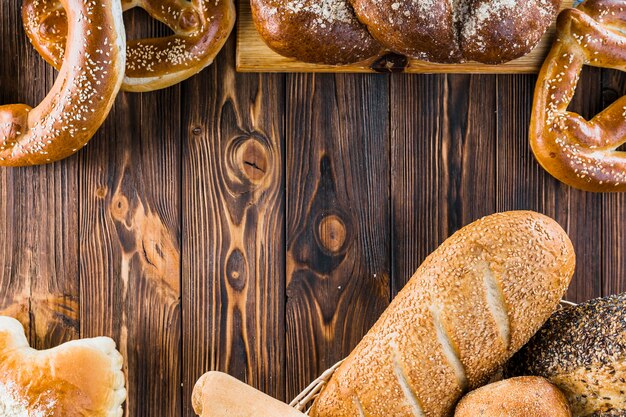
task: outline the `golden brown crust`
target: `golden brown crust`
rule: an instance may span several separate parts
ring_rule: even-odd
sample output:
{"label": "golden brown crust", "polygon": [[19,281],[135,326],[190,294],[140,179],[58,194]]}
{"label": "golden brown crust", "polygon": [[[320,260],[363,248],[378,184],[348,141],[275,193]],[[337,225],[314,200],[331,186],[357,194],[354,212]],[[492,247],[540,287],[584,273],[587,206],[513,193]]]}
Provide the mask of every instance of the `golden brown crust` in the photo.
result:
{"label": "golden brown crust", "polygon": [[[168,37],[147,39],[129,40],[127,47],[127,58],[123,90],[137,92],[154,90],[171,86],[188,78],[210,65],[225,43],[233,28],[236,14],[233,0],[122,0],[123,10],[140,7],[147,11],[152,17],[162,22],[171,28],[174,34]],[[24,0],[22,12],[25,30],[35,48],[50,64],[59,69],[62,63],[67,35],[67,24],[66,13],[59,0]]]}
{"label": "golden brown crust", "polygon": [[616,149],[626,141],[626,96],[619,99],[589,121],[567,109],[573,97],[580,74],[584,65],[626,70],[626,36],[622,32],[626,27],[626,9],[622,1],[608,0],[588,0],[576,9],[565,10],[558,16],[556,40],[540,72],[535,92],[530,128],[530,145],[539,163],[553,176],[572,187],[595,192],[626,191],[626,155]]}
{"label": "golden brown crust", "polygon": [[68,29],[71,35],[67,47],[67,52],[55,84],[45,99],[35,108],[20,104],[0,106],[0,166],[18,166],[44,164],[62,159],[81,149],[91,138],[107,116],[121,85],[125,60],[124,46],[125,41],[120,0],[62,0],[63,6],[71,10]]}
{"label": "golden brown crust", "polygon": [[413,277],[334,375],[315,403],[311,417],[406,416],[447,416],[465,391],[483,383],[531,337],[556,308],[573,274],[575,258],[571,243],[562,228],[552,220],[535,212],[507,212],[486,217],[465,227],[448,239],[424,261]]}
{"label": "golden brown crust", "polygon": [[497,382],[478,389],[465,396],[456,407],[454,417],[572,417],[566,398],[558,389],[544,378],[536,377],[518,377]]}
{"label": "golden brown crust", "polygon": [[285,404],[267,395],[224,373],[213,371],[204,374],[197,382],[192,393],[192,405],[195,412],[202,417],[294,417],[306,417],[306,416]]}
{"label": "golden brown crust", "polygon": [[374,40],[365,27],[357,19],[348,0],[251,0],[252,14],[257,29],[269,47],[282,55],[307,62],[337,65],[359,62],[378,55],[382,52],[382,47]]}
{"label": "golden brown crust", "polygon": [[390,50],[423,60],[438,62],[458,62],[462,61],[458,44],[454,18],[454,3],[446,0],[440,1],[421,0],[416,2],[400,0],[350,0],[358,17],[378,41]]}
{"label": "golden brown crust", "polygon": [[115,344],[111,339],[105,338],[85,339],[66,343],[56,348],[45,351],[37,351],[30,348],[24,334],[24,330],[19,322],[7,317],[0,317],[0,415],[43,415],[51,417],[121,417],[123,413],[122,406],[126,396],[122,371],[122,357],[115,349]]}
{"label": "golden brown crust", "polygon": [[469,8],[460,28],[460,44],[464,60],[473,61],[489,64],[497,64],[513,60],[529,53],[537,44],[557,15],[562,0],[540,0],[526,1],[504,0],[475,0]]}
{"label": "golden brown crust", "polygon": [[535,46],[555,17],[561,0],[531,0],[523,2],[511,0],[257,0],[252,0],[252,10],[256,26],[261,36],[269,46],[280,54],[308,62],[331,64],[344,64],[360,61],[379,53],[382,47],[395,52],[423,60],[444,63],[457,63],[471,60],[492,64],[502,63],[525,55]]}

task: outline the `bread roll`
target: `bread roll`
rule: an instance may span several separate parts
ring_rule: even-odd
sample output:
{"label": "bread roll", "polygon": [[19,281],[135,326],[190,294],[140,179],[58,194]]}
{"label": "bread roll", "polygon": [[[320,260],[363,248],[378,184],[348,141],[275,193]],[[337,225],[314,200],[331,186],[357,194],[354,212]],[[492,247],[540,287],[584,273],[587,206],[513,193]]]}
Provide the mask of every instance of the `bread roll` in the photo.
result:
{"label": "bread roll", "polygon": [[562,393],[553,385],[543,378],[537,377],[518,377],[497,382],[480,388],[466,395],[456,407],[455,417],[572,417],[567,401]]}
{"label": "bread roll", "polygon": [[0,417],[41,417],[45,416],[74,417],[121,417],[123,413],[122,405],[126,397],[122,367],[122,357],[117,351],[113,340],[103,337],[69,342],[50,350],[38,351],[29,347],[22,325],[14,319],[7,317],[0,317]]}
{"label": "bread roll", "polygon": [[514,356],[508,364],[505,373],[509,375],[538,375],[547,378],[564,392],[575,416],[626,416],[626,293],[588,302],[575,307],[569,307],[558,312],[551,317],[546,324],[519,353]]}
{"label": "bread roll", "polygon": [[203,375],[197,382],[194,388],[192,398],[192,403],[195,413],[202,417],[306,417],[306,415],[292,408],[286,404],[267,395],[240,381],[235,378],[220,372],[212,371]]}
{"label": "bread roll", "polygon": [[312,407],[311,417],[396,416],[421,416],[434,417],[451,415],[457,402],[467,390],[480,386],[524,344],[556,309],[574,271],[575,257],[572,245],[565,232],[556,222],[541,214],[525,211],[517,211],[491,215],[475,222],[457,232],[428,257],[370,331],[335,373]]}

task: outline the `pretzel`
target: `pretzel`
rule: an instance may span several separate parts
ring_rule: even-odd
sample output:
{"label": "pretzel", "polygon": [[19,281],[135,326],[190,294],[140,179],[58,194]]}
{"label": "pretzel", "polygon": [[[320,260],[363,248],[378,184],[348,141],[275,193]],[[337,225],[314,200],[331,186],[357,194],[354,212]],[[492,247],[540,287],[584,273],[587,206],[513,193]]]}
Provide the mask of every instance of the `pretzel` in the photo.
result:
{"label": "pretzel", "polygon": [[125,62],[125,37],[120,0],[61,0],[64,7],[71,11],[68,22],[69,41],[66,54],[55,84],[45,99],[35,108],[22,104],[16,104],[0,106],[0,166],[21,166],[42,164],[62,159],[74,153],[84,146],[100,126],[108,114],[122,82]]}
{"label": "pretzel", "polygon": [[[225,43],[234,25],[236,11],[232,0],[122,0],[123,11],[136,7],[144,9],[152,17],[168,26],[175,34],[160,38],[129,40],[127,44],[127,61],[125,78],[122,89],[126,91],[137,92],[151,91],[168,87],[184,80],[199,72],[211,63]],[[22,11],[22,15],[26,32],[34,46],[47,62],[58,69],[61,64],[67,36],[66,11],[59,0],[24,0]]]}
{"label": "pretzel", "polygon": [[589,121],[567,109],[573,97],[583,64],[626,71],[626,2],[614,0],[588,0],[576,9],[569,9],[562,12],[557,19],[557,37],[540,72],[535,93],[530,128],[530,143],[537,160],[548,172],[559,180],[573,187],[588,191],[600,192],[609,191],[626,191],[626,153],[615,150],[626,141],[626,96],[619,99]]}

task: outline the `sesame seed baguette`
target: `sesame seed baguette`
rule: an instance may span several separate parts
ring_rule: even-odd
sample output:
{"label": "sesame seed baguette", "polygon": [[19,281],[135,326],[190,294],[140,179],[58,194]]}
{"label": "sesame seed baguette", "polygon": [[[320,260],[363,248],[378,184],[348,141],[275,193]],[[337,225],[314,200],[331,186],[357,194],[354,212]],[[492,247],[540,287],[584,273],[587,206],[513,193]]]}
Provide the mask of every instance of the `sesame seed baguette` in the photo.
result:
{"label": "sesame seed baguette", "polygon": [[543,215],[527,211],[495,214],[476,221],[457,232],[428,257],[370,331],[335,373],[314,404],[311,417],[396,416],[436,417],[451,415],[457,402],[465,392],[481,385],[522,346],[526,343],[556,309],[574,271],[575,257],[571,242],[561,227],[554,221]]}
{"label": "sesame seed baguette", "polygon": [[598,299],[559,311],[552,316],[544,326],[519,353],[515,355],[507,365],[506,373],[510,375],[537,375],[547,378],[564,392],[575,416],[626,416],[626,292],[624,294]]}

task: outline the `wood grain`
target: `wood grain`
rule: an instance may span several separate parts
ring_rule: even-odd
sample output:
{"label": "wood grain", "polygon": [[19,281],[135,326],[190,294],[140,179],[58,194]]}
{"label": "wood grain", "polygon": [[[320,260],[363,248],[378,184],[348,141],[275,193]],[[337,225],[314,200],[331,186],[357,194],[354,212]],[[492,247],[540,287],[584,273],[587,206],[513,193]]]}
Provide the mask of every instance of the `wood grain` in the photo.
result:
{"label": "wood grain", "polygon": [[[77,337],[79,330],[79,302],[77,214],[78,176],[76,161],[70,160],[40,168],[0,169],[0,299],[0,314],[8,314],[18,318],[25,325],[31,344],[39,348],[57,344]],[[54,80],[53,71],[41,60],[27,40],[21,27],[16,28],[11,23],[19,20],[19,9],[11,2],[1,2],[0,7],[0,43],[3,56],[17,58],[0,60],[0,103],[25,103],[36,105],[45,97]]]}
{"label": "wood grain", "polygon": [[536,161],[529,145],[528,134],[533,97],[531,93],[535,89],[536,77],[529,75],[497,76],[497,102],[498,114],[497,118],[496,177],[496,211],[519,210],[533,210],[547,215],[558,221],[566,229],[569,223],[569,205],[570,189],[550,176]]}
{"label": "wood grain", "polygon": [[[104,126],[80,155],[82,180],[80,189],[81,205],[79,237],[81,244],[81,329],[84,336],[108,335],[115,339],[125,359],[128,395],[126,416],[179,416],[182,405],[180,372],[181,360],[180,265],[180,86],[165,90],[148,94],[121,93],[111,114]],[[127,31],[135,36],[159,36],[163,29],[152,24],[143,13],[132,12],[125,15]]]}
{"label": "wood grain", "polygon": [[[362,63],[344,66],[334,66],[304,63],[291,58],[284,57],[270,49],[259,35],[255,27],[251,13],[249,0],[238,0],[237,47],[237,70],[244,72],[324,72],[339,73],[346,72],[350,73],[387,72],[386,66],[374,60]],[[462,64],[436,64],[413,59],[409,59],[403,71],[409,73],[537,73],[546,55],[554,34],[554,25],[552,25],[536,47],[527,55],[502,65],[487,65],[473,62]],[[571,7],[573,0],[563,0],[562,8]],[[400,70],[394,65],[395,70]]]}
{"label": "wood grain", "polygon": [[[623,215],[626,211],[626,194],[622,193],[602,194],[602,234],[603,238],[602,245],[602,257],[600,261],[603,266],[602,295],[609,295],[626,291],[626,254],[624,250],[626,246],[626,220]],[[602,74],[602,107],[605,108],[620,97],[626,94],[626,74],[620,71],[603,69]]]}
{"label": "wood grain", "polygon": [[393,286],[394,294],[404,286],[424,259],[456,230],[478,218],[495,212],[495,195],[496,77],[489,75],[435,75],[416,77],[405,75],[394,75],[391,84],[391,102],[405,104],[393,106],[391,112],[392,177],[391,182],[393,214],[392,218],[393,238]]}
{"label": "wood grain", "polygon": [[293,397],[322,372],[347,355],[376,320],[389,302],[390,263],[389,202],[389,169],[388,78],[379,76],[329,75],[287,75],[286,109],[287,175],[287,336],[287,385],[289,398]]}
{"label": "wood grain", "polygon": [[[27,325],[33,345],[43,349],[75,337],[114,336],[125,356],[129,391],[127,416],[193,416],[189,397],[197,377],[211,369],[224,370],[278,398],[290,399],[322,371],[348,353],[422,261],[451,233],[484,214],[513,209],[534,209],[556,218],[569,232],[578,256],[577,272],[568,297],[576,301],[626,290],[625,270],[626,203],[624,194],[592,194],[575,191],[553,179],[534,160],[527,138],[535,75],[238,74],[236,42],[233,36],[213,66],[179,86],[149,94],[121,94],[110,117],[86,149],[68,160],[44,167],[0,170],[0,313],[17,317]],[[19,1],[0,1],[0,103],[39,102],[52,84],[55,73],[34,53],[19,26]],[[585,69],[572,109],[588,117],[626,92],[626,76],[613,70]],[[126,16],[130,37],[164,34],[167,29],[135,10]]]}
{"label": "wood grain", "polygon": [[[568,298],[576,302],[582,301],[601,296],[604,278],[602,263],[603,243],[602,231],[603,227],[603,212],[606,208],[602,205],[602,194],[589,193],[570,188],[568,194],[568,214],[566,230],[575,245],[577,257],[577,264],[576,271],[568,291]],[[577,88],[574,98],[569,108],[589,120],[603,108],[601,89],[601,69],[585,67]]]}
{"label": "wood grain", "polygon": [[[185,297],[183,316],[184,340],[184,362],[183,367],[184,397],[189,399],[196,380],[208,370],[222,370],[278,398],[284,397],[284,197],[283,138],[284,86],[283,77],[260,75],[239,75],[234,72],[234,42],[229,42],[216,64],[184,85],[183,120],[184,150],[182,158],[183,182],[183,290]],[[190,404],[185,402],[183,416],[193,416]]]}

